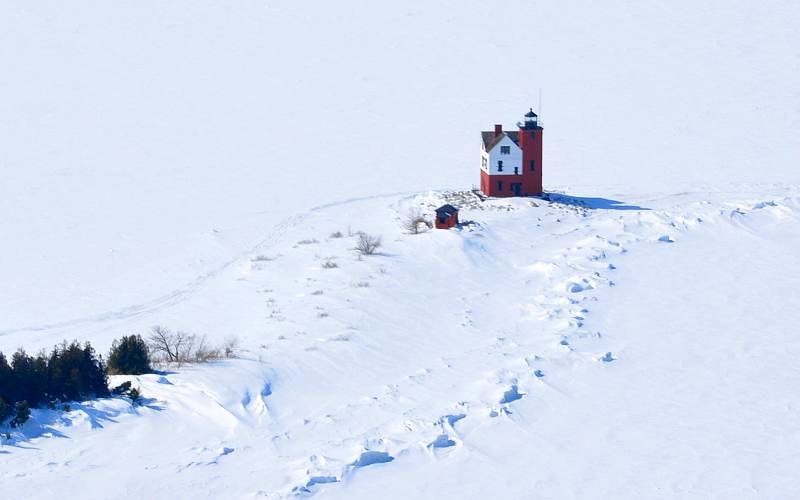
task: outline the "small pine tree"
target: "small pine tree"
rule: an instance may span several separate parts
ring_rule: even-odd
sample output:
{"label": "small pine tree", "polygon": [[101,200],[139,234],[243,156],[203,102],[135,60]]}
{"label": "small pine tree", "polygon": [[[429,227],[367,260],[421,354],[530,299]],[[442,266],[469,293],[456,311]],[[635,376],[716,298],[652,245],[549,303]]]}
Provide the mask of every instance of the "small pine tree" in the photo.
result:
{"label": "small pine tree", "polygon": [[141,399],[141,393],[139,389],[137,388],[132,388],[128,393],[128,398],[129,396],[131,400],[133,405],[135,406],[139,404]]}
{"label": "small pine tree", "polygon": [[114,341],[109,355],[107,364],[110,373],[115,374],[124,374],[137,375],[151,372],[150,360],[148,346],[140,335],[130,335]]}
{"label": "small pine tree", "polygon": [[17,402],[15,406],[15,414],[14,418],[10,422],[12,427],[18,427],[25,423],[29,419],[30,415],[30,409],[27,401],[23,401]]}

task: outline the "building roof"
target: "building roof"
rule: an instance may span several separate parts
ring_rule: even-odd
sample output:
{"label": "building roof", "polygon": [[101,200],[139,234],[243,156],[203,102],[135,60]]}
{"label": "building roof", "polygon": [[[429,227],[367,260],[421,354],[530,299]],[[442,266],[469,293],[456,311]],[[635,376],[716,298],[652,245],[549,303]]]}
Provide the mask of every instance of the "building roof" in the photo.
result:
{"label": "building roof", "polygon": [[446,204],[436,209],[436,212],[437,216],[440,215],[449,215],[454,214],[458,212],[457,208],[449,204]]}
{"label": "building roof", "polygon": [[528,118],[537,117],[538,115],[532,111],[532,108],[530,108],[530,111],[524,115],[524,116]]}
{"label": "building roof", "polygon": [[482,131],[481,133],[484,147],[488,153],[497,143],[501,141],[503,137],[507,136],[519,147],[519,131],[505,131],[496,137],[494,131]]}

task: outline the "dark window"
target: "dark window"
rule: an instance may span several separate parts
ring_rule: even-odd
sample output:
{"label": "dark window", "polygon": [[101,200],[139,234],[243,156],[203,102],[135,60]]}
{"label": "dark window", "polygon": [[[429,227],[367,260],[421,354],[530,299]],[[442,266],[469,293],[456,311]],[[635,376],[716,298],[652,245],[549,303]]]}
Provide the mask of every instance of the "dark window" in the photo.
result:
{"label": "dark window", "polygon": [[503,189],[503,183],[502,181],[498,181],[497,186],[498,184],[498,191],[502,191]]}
{"label": "dark window", "polygon": [[530,134],[530,136],[531,140],[535,140],[536,138],[536,133],[532,131]]}
{"label": "dark window", "polygon": [[531,160],[530,163],[530,171],[535,171],[536,169],[536,162],[535,160]]}
{"label": "dark window", "polygon": [[500,160],[498,162],[498,171],[502,172],[503,170],[503,162],[504,161]]}
{"label": "dark window", "polygon": [[501,146],[501,154],[510,154],[510,146]]}
{"label": "dark window", "polygon": [[519,167],[514,167],[514,174],[517,175],[519,174],[518,169],[519,171]]}

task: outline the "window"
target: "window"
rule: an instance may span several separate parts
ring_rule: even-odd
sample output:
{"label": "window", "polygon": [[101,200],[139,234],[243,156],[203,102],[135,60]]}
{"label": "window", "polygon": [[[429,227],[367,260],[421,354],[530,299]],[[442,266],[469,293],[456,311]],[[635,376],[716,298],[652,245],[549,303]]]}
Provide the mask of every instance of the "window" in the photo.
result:
{"label": "window", "polygon": [[536,170],[536,162],[535,160],[531,160],[530,163],[530,171],[532,171],[532,172]]}
{"label": "window", "polygon": [[531,133],[530,131],[530,136],[531,140],[535,140],[536,138],[536,134],[533,130]]}
{"label": "window", "polygon": [[503,171],[503,162],[502,160],[498,160],[498,165],[497,165],[499,173]]}
{"label": "window", "polygon": [[503,182],[501,181],[497,181],[498,191],[502,191],[503,189]]}
{"label": "window", "polygon": [[501,146],[501,154],[510,154],[510,146]]}
{"label": "window", "polygon": [[486,157],[482,157],[482,167],[485,168],[487,167],[487,159]]}
{"label": "window", "polygon": [[519,173],[519,167],[514,167],[514,175],[518,175]]}

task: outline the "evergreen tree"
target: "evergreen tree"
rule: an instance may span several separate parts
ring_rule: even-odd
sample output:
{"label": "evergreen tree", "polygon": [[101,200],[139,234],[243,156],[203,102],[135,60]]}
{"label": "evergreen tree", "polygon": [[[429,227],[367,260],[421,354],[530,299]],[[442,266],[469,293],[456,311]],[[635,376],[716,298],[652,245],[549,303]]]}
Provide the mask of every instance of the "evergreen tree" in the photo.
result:
{"label": "evergreen tree", "polygon": [[48,363],[48,393],[51,398],[63,401],[78,400],[94,396],[104,397],[109,395],[106,368],[102,360],[97,357],[90,343],[86,343],[82,346],[75,341],[69,344],[63,343],[55,348],[50,355]]}
{"label": "evergreen tree", "polygon": [[130,335],[114,341],[108,357],[108,369],[110,373],[137,375],[153,371],[150,365],[149,352],[146,342],[138,335]]}
{"label": "evergreen tree", "polygon": [[83,350],[83,367],[85,367],[87,392],[83,393],[83,396],[106,397],[110,395],[108,384],[107,368],[101,357],[97,356],[93,348],[89,342],[85,342]]}
{"label": "evergreen tree", "polygon": [[33,358],[27,355],[24,350],[20,349],[12,357],[13,383],[11,389],[11,401],[17,402],[25,400],[34,406],[46,401],[47,383],[47,362],[41,357],[37,358]]}
{"label": "evergreen tree", "polygon": [[45,404],[51,405],[57,401],[83,400],[93,397],[107,397],[109,393],[106,367],[101,357],[97,356],[90,343],[82,345],[75,342],[69,344],[64,342],[53,349],[48,356],[43,352],[32,358],[22,349],[15,352],[9,364],[4,355],[0,352],[0,400],[3,404],[0,408],[0,419],[12,413],[11,407],[15,407],[24,402],[23,413],[12,422],[22,423],[25,413],[29,408]]}
{"label": "evergreen tree", "polygon": [[29,419],[30,415],[30,410],[28,402],[23,400],[24,401],[17,402],[15,406],[15,415],[11,422],[11,427],[18,427],[25,423]]}
{"label": "evergreen tree", "polygon": [[1,351],[0,353],[0,399],[7,401],[5,402],[11,401],[11,389],[13,381],[13,374],[11,366],[9,365],[5,356]]}
{"label": "evergreen tree", "polygon": [[[55,346],[52,351],[48,359],[48,373],[47,378],[48,387],[47,391],[50,400],[64,400],[64,383],[65,377],[61,360],[61,351],[58,346]],[[65,347],[65,344],[61,344]]]}
{"label": "evergreen tree", "polygon": [[11,409],[9,406],[1,396],[0,398],[0,424],[2,424],[8,416],[10,416]]}

